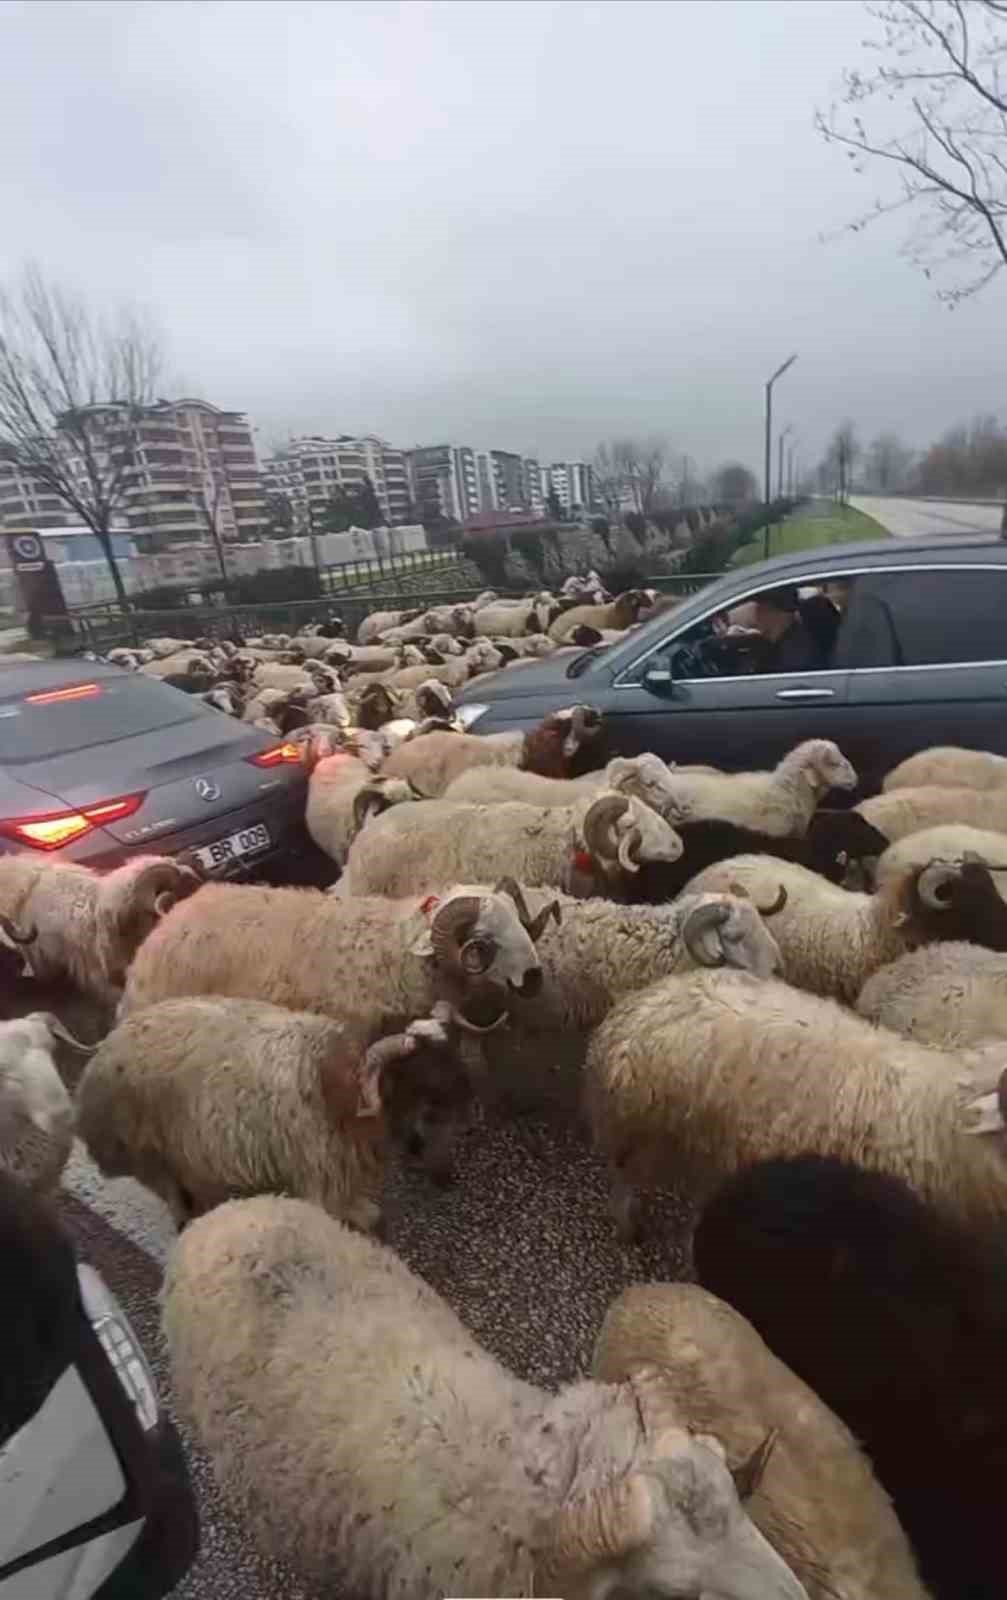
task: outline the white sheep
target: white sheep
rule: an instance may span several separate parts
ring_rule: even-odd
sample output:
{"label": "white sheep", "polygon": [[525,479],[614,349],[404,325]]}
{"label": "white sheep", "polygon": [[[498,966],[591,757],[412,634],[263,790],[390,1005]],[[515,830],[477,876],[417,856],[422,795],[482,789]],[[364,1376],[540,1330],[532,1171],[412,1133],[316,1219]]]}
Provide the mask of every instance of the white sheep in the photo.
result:
{"label": "white sheep", "polygon": [[674,772],[656,755],[646,753],[631,758],[615,757],[604,768],[576,779],[553,779],[520,769],[479,766],[472,768],[453,781],[443,795],[444,802],[487,805],[514,800],[541,807],[567,806],[575,803],[591,790],[608,790],[631,796],[674,822],[682,818],[677,808],[678,792],[674,784]]}
{"label": "white sheep", "polygon": [[750,1323],[725,1302],[692,1283],[650,1284],[629,1287],[608,1309],[594,1349],[592,1375],[601,1382],[624,1382],[640,1370],[659,1369],[670,1407],[692,1432],[712,1434],[726,1447],[728,1464],[737,1470],[768,1437],[773,1444],[758,1487],[746,1502],[748,1515],[804,1585],[811,1600],[927,1600],[909,1542],[868,1459],[842,1421],[767,1346]]}
{"label": "white sheep", "polygon": [[980,790],[1000,788],[1007,784],[1007,757],[988,752],[954,747],[931,747],[915,754],[900,763],[886,775],[882,787],[885,792],[903,788],[940,787],[965,787]]}
{"label": "white sheep", "polygon": [[44,1191],[57,1185],[70,1153],[74,1134],[74,1106],[53,1061],[54,1038],[60,1038],[82,1052],[88,1048],[80,1044],[53,1015],[38,1011],[0,1024],[0,1171],[31,1188]]}
{"label": "white sheep", "polygon": [[588,1050],[585,1103],[595,1143],[609,1158],[613,1175],[613,1212],[624,1235],[634,1231],[637,1186],[650,1187],[674,1179],[700,1207],[727,1176],[761,1159],[810,1153],[834,1156],[902,1178],[930,1204],[973,1225],[1002,1228],[1007,1217],[1007,1140],[984,1132],[978,1103],[995,1086],[1007,1064],[1007,1044],[981,1052],[943,1054],[876,1028],[834,1002],[743,971],[697,971],[663,980],[617,1004],[595,1032]]}
{"label": "white sheep", "polygon": [[574,634],[580,626],[587,626],[597,630],[614,630],[622,632],[634,624],[640,612],[647,603],[647,598],[642,590],[627,590],[608,604],[575,606],[563,612],[552,621],[547,631],[555,643],[564,644],[571,642]]}
{"label": "white sheep", "polygon": [[681,803],[692,818],[721,818],[776,836],[804,835],[819,802],[830,789],[854,789],[858,780],[854,769],[831,740],[815,739],[799,744],[784,757],[772,771],[722,774],[675,769],[674,776]]}
{"label": "white sheep", "polygon": [[76,986],[108,1004],[118,998],[130,961],[152,928],[177,902],[200,888],[201,879],[192,868],[167,857],[137,856],[104,875],[78,864],[24,864],[19,857],[0,858],[0,924],[10,940],[22,948],[32,975],[43,982],[68,976]]}
{"label": "white sheep", "polygon": [[1007,1039],[1007,955],[965,942],[939,942],[906,954],[873,974],[864,986],[855,1005],[860,1015],[875,1023],[921,1043],[949,1050],[978,1045],[994,1039]]}
{"label": "white sheep", "polygon": [[[172,912],[139,951],[129,971],[120,1017],[167,998],[210,994],[266,1000],[289,1009],[331,1015],[353,1028],[367,1044],[429,1014],[438,1000],[455,1002],[464,1015],[472,1002],[492,1004],[497,1021],[504,1018],[511,997],[530,996],[541,988],[542,972],[534,941],[541,935],[546,916],[524,925],[509,884],[490,891],[458,884],[435,896],[396,901],[380,898],[343,898],[310,890],[210,883]],[[482,1015],[472,1030],[489,1021]]]}
{"label": "white sheep", "polygon": [[395,808],[374,819],[352,844],[345,867],[344,892],[351,895],[386,894],[392,897],[438,890],[448,883],[509,875],[526,885],[552,885],[565,891],[599,884],[618,894],[645,861],[676,861],[683,851],[680,838],[665,820],[636,800],[605,790],[591,791],[574,806],[546,808],[511,801],[493,807],[456,805],[438,799]]}
{"label": "white sheep", "polygon": [[601,713],[589,706],[576,705],[545,716],[534,728],[490,735],[441,733],[430,734],[394,751],[383,768],[385,775],[410,778],[418,789],[431,798],[440,796],[452,781],[473,766],[515,767],[557,778],[569,777],[570,764],[584,746],[598,737],[602,724]]}
{"label": "white sheep", "polygon": [[353,840],[371,815],[378,815],[393,805],[421,798],[410,786],[407,780],[377,777],[366,762],[345,753],[336,753],[317,761],[310,775],[305,816],[307,831],[317,847],[343,867]]}
{"label": "white sheep", "polygon": [[853,1003],[869,975],[926,938],[916,914],[919,897],[937,918],[945,907],[941,896],[952,870],[943,863],[920,869],[910,864],[891,876],[876,895],[848,891],[802,865],[767,855],[740,855],[705,868],[689,881],[689,892],[744,892],[767,906],[777,897],[783,901],[772,925],[783,958],[783,977],[797,987]]}
{"label": "white sheep", "polygon": [[[265,1553],[291,1562],[311,1587],[336,1588],[361,1600],[437,1600],[446,1595],[562,1595],[565,1600],[601,1600],[601,1596],[716,1596],[718,1600],[807,1600],[806,1592],[745,1514],[717,1440],[691,1436],[661,1403],[665,1390],[657,1373],[638,1373],[626,1384],[575,1383],[554,1397],[512,1376],[481,1348],[443,1300],[390,1251],[297,1200],[262,1198],[228,1203],[186,1229],[171,1260],[163,1300],[163,1321],[176,1397],[226,1492],[235,1499]],[[738,1471],[746,1490],[757,1477],[761,1456]]]}
{"label": "white sheep", "polygon": [[473,625],[476,635],[486,638],[504,638],[519,637],[527,633],[547,632],[552,599],[543,600],[539,598],[510,604],[498,601],[478,609],[473,615]]}
{"label": "white sheep", "polygon": [[168,1000],[124,1019],[100,1045],[81,1078],[77,1093],[78,1131],[105,1176],[133,1176],[164,1200],[179,1227],[223,1200],[265,1192],[286,1193],[309,1200],[356,1226],[369,1230],[378,1222],[387,1137],[423,1156],[431,1173],[448,1176],[453,1142],[469,1111],[472,1090],[465,1068],[452,1051],[446,1014],[413,1024],[401,1034],[381,1039],[367,1050],[344,1024],[313,1014],[294,1012],[262,1002],[212,997]]}
{"label": "white sheep", "polygon": [[361,646],[373,643],[385,630],[397,627],[420,614],[415,607],[413,610],[405,610],[378,612],[370,613],[360,624],[357,631],[357,641]]}
{"label": "white sheep", "polygon": [[961,824],[992,831],[1007,833],[1007,787],[982,790],[970,787],[933,787],[899,788],[868,798],[854,808],[892,842],[922,830],[949,824]]}

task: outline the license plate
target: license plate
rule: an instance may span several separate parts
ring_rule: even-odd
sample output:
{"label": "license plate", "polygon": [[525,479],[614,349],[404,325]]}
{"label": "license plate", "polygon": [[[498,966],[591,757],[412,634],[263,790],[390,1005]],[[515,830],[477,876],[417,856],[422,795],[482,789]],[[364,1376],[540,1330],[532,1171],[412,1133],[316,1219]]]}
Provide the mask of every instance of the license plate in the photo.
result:
{"label": "license plate", "polygon": [[269,831],[265,824],[257,824],[241,830],[223,839],[196,850],[193,854],[207,871],[217,870],[233,862],[266,849],[271,843]]}

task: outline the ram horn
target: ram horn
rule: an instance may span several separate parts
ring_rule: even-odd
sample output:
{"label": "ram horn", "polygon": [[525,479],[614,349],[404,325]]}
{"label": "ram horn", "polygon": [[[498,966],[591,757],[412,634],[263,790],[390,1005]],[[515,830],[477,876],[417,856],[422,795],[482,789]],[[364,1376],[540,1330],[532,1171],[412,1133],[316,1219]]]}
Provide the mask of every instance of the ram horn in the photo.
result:
{"label": "ram horn", "polygon": [[0,928],[7,937],[16,945],[26,945],[35,942],[38,936],[37,927],[32,926],[25,932],[21,932],[14,921],[5,915],[0,914]]}
{"label": "ram horn", "polygon": [[691,957],[699,966],[716,967],[725,965],[726,959],[715,933],[730,917],[730,907],[720,902],[700,905],[685,920],[682,930],[682,938]]}
{"label": "ram horn", "polygon": [[604,794],[591,805],[584,818],[582,828],[586,849],[593,857],[604,857],[610,861],[618,856],[618,842],[615,837],[615,823],[631,809],[629,799],[624,795]]}
{"label": "ram horn", "polygon": [[501,879],[494,887],[494,893],[506,894],[513,900],[521,923],[533,941],[538,942],[551,916],[559,925],[561,921],[561,909],[558,900],[549,901],[534,918],[530,915],[521,886],[513,877],[508,876]]}
{"label": "ram horn", "polygon": [[505,1010],[501,1011],[491,1023],[484,1025],[479,1025],[472,1022],[456,1007],[450,1006],[450,1019],[460,1030],[475,1035],[486,1035],[506,1026],[509,1021],[509,1013]]}
{"label": "ram horn", "polygon": [[633,1472],[603,1485],[592,1493],[564,1504],[556,1515],[552,1538],[542,1554],[542,1575],[549,1580],[546,1592],[557,1592],[555,1585],[607,1562],[614,1562],[647,1545],[653,1535],[654,1511],[650,1491],[643,1474]]}
{"label": "ram horn", "polygon": [[758,1488],[779,1438],[779,1428],[772,1428],[744,1461],[729,1469],[740,1501],[744,1502],[750,1498]]}
{"label": "ram horn", "polygon": [[624,871],[635,873],[640,871],[639,853],[642,843],[642,833],[639,826],[634,826],[621,835],[618,847],[618,860]]}
{"label": "ram horn", "polygon": [[[158,918],[162,918],[183,898],[203,881],[195,870],[174,860],[159,860],[150,863],[137,874],[132,883],[129,898],[130,906],[127,915],[135,914],[137,910],[145,908],[153,911]],[[192,880],[192,888],[187,887],[186,880]]]}
{"label": "ram horn", "polygon": [[382,1038],[367,1050],[358,1071],[359,1101],[356,1115],[362,1118],[378,1117],[382,1108],[380,1085],[382,1073],[390,1064],[416,1051],[418,1040],[403,1033]]}
{"label": "ram horn", "polygon": [[768,918],[778,914],[784,909],[788,901],[788,892],[785,886],[781,884],[775,899],[768,907],[764,907],[753,901],[755,908],[763,918]]}
{"label": "ram horn", "polygon": [[947,861],[933,861],[920,872],[917,879],[917,891],[920,901],[930,909],[938,911],[947,911],[949,903],[948,893],[941,894],[942,889],[947,891],[951,884],[961,876],[961,864]]}
{"label": "ram horn", "polygon": [[470,895],[458,895],[439,908],[432,919],[430,926],[430,937],[435,959],[444,962],[457,973],[468,975],[461,962],[461,949],[477,925],[481,908],[479,897]]}
{"label": "ram horn", "polygon": [[54,1037],[61,1040],[82,1054],[91,1055],[97,1050],[98,1046],[85,1043],[76,1038],[54,1014],[46,1012],[34,1013],[37,1019],[44,1021],[50,1032]]}

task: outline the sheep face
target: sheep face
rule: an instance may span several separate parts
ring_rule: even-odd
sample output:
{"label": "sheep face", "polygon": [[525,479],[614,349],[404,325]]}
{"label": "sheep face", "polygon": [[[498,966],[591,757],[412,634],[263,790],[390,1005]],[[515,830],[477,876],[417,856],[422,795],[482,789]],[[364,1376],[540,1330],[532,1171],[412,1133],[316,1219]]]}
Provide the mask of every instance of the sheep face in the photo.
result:
{"label": "sheep face", "polygon": [[[443,1037],[418,1038],[418,1047],[401,1065],[395,1064],[383,1075],[380,1093],[389,1133],[408,1157],[420,1163],[437,1184],[447,1184],[452,1178],[453,1156],[458,1139],[472,1118],[473,1090],[469,1073]],[[413,1024],[415,1034],[430,1024]]]}
{"label": "sheep face", "polygon": [[542,968],[534,942],[546,924],[539,918],[533,925],[509,892],[480,893],[458,886],[441,899],[430,896],[420,904],[429,925],[413,946],[413,953],[431,958],[457,979],[470,994],[496,994],[506,990],[529,998],[541,990]]}
{"label": "sheep face", "polygon": [[605,770],[608,785],[624,793],[631,793],[660,815],[671,821],[683,820],[688,814],[688,809],[683,806],[680,793],[676,789],[673,772],[661,758],[648,752],[634,758],[614,758]]}
{"label": "sheep face", "polygon": [[422,718],[439,717],[449,714],[452,706],[452,698],[450,688],[436,679],[429,679],[417,686],[415,693],[415,702]]}
{"label": "sheep face", "polygon": [[764,980],[781,973],[783,964],[778,945],[764,924],[758,909],[747,898],[734,895],[706,895],[697,897],[695,906],[684,918],[681,930],[682,940],[697,965],[716,967],[729,966],[750,972],[753,976]]}
{"label": "sheep face", "polygon": [[642,863],[654,861],[675,862],[683,853],[682,840],[666,821],[644,804],[627,796],[607,791],[598,796],[584,814],[582,829],[586,850],[607,877],[621,872],[638,873]]}
{"label": "sheep face", "polygon": [[[650,1451],[635,1469],[563,1507],[556,1521],[554,1542],[544,1564],[548,1591],[562,1593],[569,1600],[618,1600],[627,1595],[646,1595],[654,1600],[680,1600],[693,1596],[717,1596],[729,1600],[807,1600],[805,1589],[745,1513],[739,1495],[753,1492],[773,1445],[769,1440],[731,1476],[720,1441],[708,1435],[690,1435],[666,1415]],[[653,1377],[651,1369],[642,1368],[634,1377],[634,1386]]]}
{"label": "sheep face", "polygon": [[832,741],[824,740],[809,741],[802,747],[805,780],[816,793],[824,793],[830,789],[852,790],[856,787],[858,779],[855,769]]}
{"label": "sheep face", "polygon": [[587,705],[576,705],[561,710],[544,719],[541,726],[543,731],[550,731],[562,739],[562,754],[568,762],[587,744],[599,736],[602,726],[602,713],[594,707]]}
{"label": "sheep face", "polygon": [[98,910],[98,937],[104,948],[104,960],[109,979],[114,984],[124,982],[126,970],[141,943],[175,904],[195,892],[201,885],[201,878],[192,868],[166,857],[143,857],[130,862],[108,874],[100,883]]}

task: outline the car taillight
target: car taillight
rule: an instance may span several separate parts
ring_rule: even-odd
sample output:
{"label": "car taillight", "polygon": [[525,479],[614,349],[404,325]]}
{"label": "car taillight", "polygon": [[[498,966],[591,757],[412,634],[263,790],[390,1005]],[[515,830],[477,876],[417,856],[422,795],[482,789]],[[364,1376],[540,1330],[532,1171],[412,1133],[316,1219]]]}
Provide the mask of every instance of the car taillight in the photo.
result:
{"label": "car taillight", "polygon": [[303,749],[300,745],[290,742],[280,745],[246,758],[250,763],[260,767],[270,768],[285,764],[301,764],[304,754]]}
{"label": "car taillight", "polygon": [[72,810],[38,814],[27,817],[0,820],[0,834],[36,849],[55,850],[83,836],[93,829],[129,816],[137,811],[145,798],[144,792]]}

